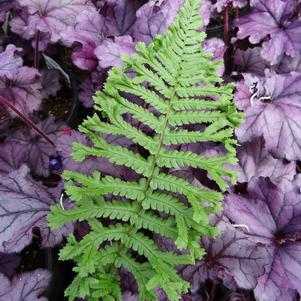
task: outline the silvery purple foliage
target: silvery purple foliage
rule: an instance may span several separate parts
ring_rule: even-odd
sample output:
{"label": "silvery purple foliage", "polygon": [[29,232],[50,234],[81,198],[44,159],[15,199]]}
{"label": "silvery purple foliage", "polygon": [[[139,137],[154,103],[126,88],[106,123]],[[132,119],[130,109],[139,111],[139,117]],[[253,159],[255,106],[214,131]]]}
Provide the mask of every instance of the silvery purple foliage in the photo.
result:
{"label": "silvery purple foliage", "polygon": [[63,42],[67,45],[71,46],[74,42],[80,44],[80,46],[75,48],[72,57],[74,64],[78,67],[84,70],[93,70],[97,66],[98,62],[97,58],[94,52],[97,46],[99,46],[107,36],[116,34],[117,30],[112,22],[99,14],[97,11],[88,11],[84,10],[76,16],[76,20],[75,24],[70,26],[61,34]]}
{"label": "silvery purple foliage", "polygon": [[[51,145],[43,138],[32,129],[27,129],[25,130],[20,130],[9,136],[6,140],[5,144],[12,144],[6,147],[12,147],[23,148],[22,152],[26,153],[25,154],[25,163],[29,166],[34,174],[41,176],[49,176],[49,156],[56,154],[56,149]],[[56,121],[53,117],[49,117],[49,118],[37,124],[49,137],[53,139],[59,132],[63,127],[63,123]]]}
{"label": "silvery purple foliage", "polygon": [[120,57],[123,55],[131,56],[130,55],[135,52],[135,44],[131,36],[122,36],[120,37],[115,37],[114,40],[107,39],[100,45],[95,49],[95,54],[98,59],[100,68],[105,69],[114,66],[123,66],[123,62]]}
{"label": "silvery purple foliage", "polygon": [[259,46],[254,48],[248,48],[248,49],[244,51],[239,49],[236,50],[234,56],[234,60],[235,70],[239,73],[249,73],[254,74],[258,76],[265,76],[264,71],[268,66],[267,62],[264,61],[261,56],[260,53],[261,50]]}
{"label": "silvery purple foliage", "polygon": [[8,300],[17,301],[21,300],[28,301],[47,301],[47,298],[42,296],[45,292],[50,282],[51,275],[47,270],[38,269],[36,271],[30,272],[20,274],[14,277],[12,281],[11,281],[2,274],[0,274],[0,300]]}
{"label": "silvery purple foliage", "polygon": [[61,242],[62,238],[72,232],[73,228],[72,224],[68,224],[59,229],[51,232],[47,225],[46,217],[50,210],[50,206],[58,203],[63,186],[61,185],[55,188],[49,188],[36,181],[31,177],[29,168],[24,164],[20,169],[13,171],[7,175],[0,177],[0,216],[1,220],[0,241],[0,252],[11,253],[20,251],[26,246],[30,244],[33,236],[33,231],[36,227],[40,231],[42,238],[42,247],[51,247]]}
{"label": "silvery purple foliage", "polygon": [[227,196],[224,204],[225,210],[225,214],[234,222],[238,224],[244,224],[248,231],[247,235],[267,247],[270,260],[269,264],[265,266],[266,273],[258,279],[258,283],[255,289],[255,294],[258,301],[275,300],[291,300],[295,290],[300,291],[301,285],[301,260],[300,256],[301,252],[300,236],[301,218],[301,197],[299,187],[292,182],[285,180],[276,186],[267,178],[257,178],[248,183],[248,194],[242,195],[232,193]]}
{"label": "silvery purple foliage", "polygon": [[[239,20],[235,23],[238,28],[237,38],[242,39],[248,37],[251,43],[256,44],[264,40],[261,52],[262,57],[273,65],[278,64],[283,56],[285,54],[293,57],[300,56],[301,52],[301,17],[297,10],[298,10],[298,0],[288,0],[284,1],[280,0],[255,0],[250,3],[254,5],[253,6],[251,13],[238,19]],[[268,35],[270,38],[266,39]]]}
{"label": "silvery purple foliage", "polygon": [[[245,122],[237,129],[236,133],[240,142],[244,143],[262,135],[265,139],[266,149],[274,155],[280,158],[284,158],[288,160],[296,160],[300,159],[300,148],[301,136],[300,127],[301,125],[299,115],[301,112],[300,102],[301,88],[301,73],[296,73],[277,75],[272,73],[263,78],[258,79],[259,85],[259,89],[253,105],[244,106],[246,113]],[[239,96],[239,101],[243,100]]]}
{"label": "silvery purple foliage", "polygon": [[250,182],[253,178],[262,177],[269,177],[274,184],[286,179],[292,182],[296,173],[296,166],[295,162],[284,163],[283,161],[275,158],[266,150],[264,138],[262,136],[254,139],[250,142],[245,143],[238,147],[238,152],[237,154],[239,161],[238,165],[234,167],[239,173],[238,182]]}
{"label": "silvery purple foliage", "polygon": [[46,0],[17,0],[20,6],[27,8],[29,14],[27,31],[28,30],[30,34],[34,34],[38,30],[44,33],[50,34],[50,38],[53,43],[58,41],[61,37],[62,32],[67,29],[68,26],[74,26],[77,15],[84,10],[93,10],[94,8],[90,0],[54,0],[50,1]]}
{"label": "silvery purple foliage", "polygon": [[241,231],[235,228],[223,217],[222,221],[220,216],[213,224],[217,224],[222,233],[215,239],[205,237],[201,239],[201,244],[204,248],[206,252],[205,258],[193,265],[182,268],[181,273],[185,279],[189,280],[192,284],[191,291],[196,292],[199,290],[202,283],[207,279],[211,279],[215,281],[222,280],[227,287],[234,288],[237,286],[241,288],[250,289],[255,288],[256,284],[256,279],[264,273],[264,267],[269,261],[266,249],[261,245],[255,243],[257,242]]}
{"label": "silvery purple foliage", "polygon": [[[40,76],[37,70],[29,67],[23,66],[23,61],[20,55],[21,49],[10,44],[6,48],[0,55],[0,94],[5,97],[21,111],[27,114],[36,110],[40,107],[42,97],[41,94],[41,89]],[[12,117],[16,115],[11,112]]]}

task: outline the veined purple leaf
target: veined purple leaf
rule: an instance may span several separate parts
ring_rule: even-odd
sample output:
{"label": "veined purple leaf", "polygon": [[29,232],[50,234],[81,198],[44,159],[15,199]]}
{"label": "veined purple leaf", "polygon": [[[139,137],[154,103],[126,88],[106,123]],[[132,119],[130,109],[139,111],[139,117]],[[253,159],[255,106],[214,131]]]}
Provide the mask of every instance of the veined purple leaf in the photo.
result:
{"label": "veined purple leaf", "polygon": [[60,72],[57,70],[53,69],[47,70],[49,69],[45,69],[41,71],[41,80],[42,90],[41,92],[44,99],[46,99],[50,96],[56,96],[57,92],[61,89],[60,78]]}
{"label": "veined purple leaf", "polygon": [[[301,93],[301,73],[293,73],[286,75],[273,75],[268,76],[259,83],[259,89],[254,106],[247,108],[245,122],[236,131],[239,141],[243,143],[251,140],[262,135],[266,142],[266,149],[274,155],[280,158],[285,158],[289,160],[296,160],[300,159],[301,132],[300,130],[301,124],[299,116],[301,109],[300,97]],[[262,97],[269,98],[258,101]]]}
{"label": "veined purple leaf", "polygon": [[106,36],[111,35],[117,34],[117,30],[112,22],[108,20],[95,11],[84,11],[76,16],[76,22],[74,26],[69,26],[67,30],[62,33],[62,38],[63,42],[69,46],[76,42],[82,46],[77,47],[72,54],[72,58],[75,65],[84,70],[93,70],[97,65],[98,61],[94,53],[95,48],[102,43]]}
{"label": "veined purple leaf", "polygon": [[257,47],[253,48],[248,48],[248,49],[244,51],[239,49],[236,50],[234,56],[234,60],[235,70],[239,73],[249,73],[254,74],[258,76],[263,76],[265,75],[264,70],[268,67],[268,63],[263,60],[260,54],[261,48]]}
{"label": "veined purple leaf", "polygon": [[6,300],[17,301],[21,300],[28,301],[47,301],[46,297],[41,296],[46,290],[50,282],[51,277],[49,272],[41,269],[37,269],[36,271],[23,273],[17,276],[11,282],[4,275],[0,274],[0,300]]}
{"label": "veined purple leaf", "polygon": [[0,55],[0,78],[11,78],[17,74],[18,70],[22,65],[23,61],[19,54],[22,50],[21,48],[17,48],[15,45],[9,44],[8,46],[7,44],[5,51],[1,52]]}
{"label": "veined purple leaf", "polygon": [[114,25],[118,32],[118,35],[128,35],[132,34],[134,25],[136,20],[136,12],[140,7],[142,2],[139,0],[107,0],[104,6],[100,12]]}
{"label": "veined purple leaf", "polygon": [[97,72],[92,72],[87,79],[86,78],[80,86],[79,96],[79,100],[82,102],[83,106],[88,108],[93,106],[94,102],[92,98],[95,94],[96,91],[98,91],[102,90],[104,82],[105,82],[107,75],[106,71],[100,70],[95,71]]}
{"label": "veined purple leaf", "polygon": [[138,301],[138,295],[134,294],[133,294],[130,292],[125,292],[122,296],[122,301]]}
{"label": "veined purple leaf", "polygon": [[[203,43],[203,48],[205,51],[213,54],[213,58],[212,56],[211,60],[219,60],[224,61],[224,55],[226,51],[227,48],[223,40],[222,40],[218,38],[210,38],[212,39],[205,40]],[[224,72],[224,63],[223,65],[218,71],[219,76],[222,76]]]}
{"label": "veined purple leaf", "polygon": [[294,15],[298,0],[288,0],[284,1],[280,0],[255,0],[253,3],[253,7],[251,12],[245,16],[239,18],[236,24],[239,29],[237,35],[238,39],[243,39],[249,36],[250,43],[256,44],[268,36],[271,38],[267,41],[264,41],[261,53],[262,57],[273,65],[279,63],[283,55],[286,54],[293,57],[301,55],[301,20],[300,16],[292,17]]}
{"label": "veined purple leaf", "polygon": [[269,177],[272,182],[276,183],[280,182],[285,179],[292,181],[296,173],[296,164],[293,162],[286,164],[281,161],[283,160],[276,159],[269,153],[265,150],[265,142],[263,137],[258,137],[249,142],[242,144],[238,149],[237,156],[240,162],[235,167],[239,174],[238,182],[248,182],[257,177]]}
{"label": "veined purple leaf", "polygon": [[[35,45],[35,29],[30,22],[30,16],[27,10],[26,9],[18,10],[12,14],[12,18],[9,22],[10,28],[13,32],[17,34],[21,37],[26,40],[31,40],[31,44],[34,49]],[[44,51],[47,47],[50,42],[50,34],[41,32],[40,34],[39,43],[39,49],[40,51]]]}
{"label": "veined purple leaf", "polygon": [[[2,274],[6,276],[7,277],[12,277],[16,272],[16,270],[19,265],[21,261],[21,257],[18,255],[14,253],[8,254],[0,253],[0,274]],[[1,288],[0,290],[1,292]]]}
{"label": "veined purple leaf", "polygon": [[301,54],[300,56],[292,58],[292,57],[285,56],[281,61],[279,65],[275,67],[276,72],[281,74],[284,73],[289,73],[294,71],[300,73],[301,73]]}
{"label": "veined purple leaf", "polygon": [[124,62],[120,59],[122,55],[130,55],[135,52],[135,44],[130,36],[122,36],[120,37],[115,37],[114,40],[108,39],[104,40],[102,44],[98,46],[95,50],[95,54],[99,61],[99,67],[105,69],[112,66],[122,66]]}
{"label": "veined purple leaf", "polygon": [[19,169],[26,159],[26,148],[19,144],[7,143],[5,143],[0,145],[0,175],[3,176],[7,175],[9,173],[14,170]]}
{"label": "veined purple leaf", "polygon": [[[22,112],[27,114],[39,109],[41,102],[42,98],[41,91],[41,84],[39,79],[40,75],[36,69],[28,67],[23,66],[18,68],[17,73],[12,76],[8,77],[0,77],[0,91],[1,95],[14,104],[14,106]],[[15,116],[14,113],[11,112],[12,116]]]}
{"label": "veined purple leaf", "polygon": [[136,13],[137,18],[134,29],[134,33],[133,33],[135,41],[142,41],[148,44],[152,41],[157,34],[163,34],[168,27],[172,22],[177,14],[177,13],[183,2],[183,0],[158,0],[160,1],[151,0],[138,9]]}
{"label": "veined purple leaf", "polygon": [[92,11],[95,9],[93,5],[90,0],[54,0],[50,1],[46,0],[18,0],[18,3],[22,6],[27,7],[28,11],[30,15],[28,20],[29,22],[29,26],[32,32],[39,30],[45,33],[49,33],[51,37],[51,42],[56,43],[61,37],[61,33],[66,30],[68,26],[75,26],[76,18],[82,11],[87,10]]}
{"label": "veined purple leaf", "polygon": [[64,236],[72,232],[73,228],[72,224],[66,224],[63,228],[51,232],[47,225],[46,217],[50,210],[50,206],[58,203],[63,186],[61,185],[55,188],[46,187],[36,181],[30,176],[28,167],[24,164],[20,169],[12,172],[8,175],[0,178],[0,214],[1,220],[0,243],[0,251],[5,253],[18,252],[31,243],[34,228],[40,229],[42,240],[42,247],[52,247],[61,241]]}
{"label": "veined purple leaf", "polygon": [[225,219],[217,224],[222,232],[216,239],[206,238],[201,238],[201,245],[205,248],[206,252],[205,258],[193,265],[184,267],[181,272],[184,278],[192,284],[191,290],[196,292],[200,287],[201,283],[205,283],[206,279],[217,280],[223,280],[224,284],[231,288],[235,288],[236,284],[239,288],[251,289],[256,286],[256,279],[264,273],[264,265],[268,263],[269,259],[266,249],[262,246],[257,244],[251,237],[236,229]]}
{"label": "veined purple leaf", "polygon": [[259,178],[251,181],[248,186],[248,193],[245,195],[237,195],[232,193],[227,196],[224,203],[225,214],[235,223],[240,224],[244,224],[248,231],[248,235],[262,244],[266,245],[269,251],[270,263],[265,267],[266,273],[259,279],[259,283],[255,290],[255,294],[259,301],[272,300],[283,300],[282,297],[286,297],[292,295],[294,289],[300,291],[301,287],[301,245],[300,241],[301,217],[301,197],[299,187],[293,183],[285,180],[276,186],[267,178]]}
{"label": "veined purple leaf", "polygon": [[[32,129],[27,129],[27,131],[22,131],[20,130],[15,133],[7,138],[6,143],[11,143],[13,148],[13,146],[22,147],[25,149],[26,157],[25,163],[30,167],[32,172],[37,175],[42,176],[49,176],[49,156],[50,156],[56,153],[56,151],[45,139],[40,136]],[[53,117],[49,117],[49,118],[43,121],[38,123],[37,126],[43,130],[53,141],[58,133],[64,126],[62,122],[56,122]]]}

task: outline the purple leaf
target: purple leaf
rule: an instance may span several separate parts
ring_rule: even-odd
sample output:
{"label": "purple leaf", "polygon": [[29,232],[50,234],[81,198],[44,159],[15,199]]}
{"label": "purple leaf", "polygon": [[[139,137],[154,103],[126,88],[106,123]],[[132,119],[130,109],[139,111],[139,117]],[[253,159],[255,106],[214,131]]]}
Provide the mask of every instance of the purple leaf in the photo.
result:
{"label": "purple leaf", "polygon": [[[205,51],[213,54],[213,58],[212,56],[211,60],[219,60],[223,61],[224,59],[224,55],[226,51],[227,48],[225,44],[221,39],[217,38],[210,38],[212,39],[205,40],[203,43],[203,48]],[[224,72],[224,63],[223,65],[218,71],[219,76],[222,76]]]}
{"label": "purple leaf", "polygon": [[42,240],[42,247],[51,247],[61,242],[62,238],[73,230],[72,224],[67,224],[62,228],[51,232],[47,225],[46,217],[50,210],[50,206],[59,202],[60,194],[62,190],[62,185],[55,188],[46,187],[36,181],[30,176],[28,167],[24,164],[20,169],[12,172],[8,175],[4,177],[0,177],[0,214],[1,220],[0,243],[0,251],[5,253],[18,252],[31,243],[34,228],[40,229]]}
{"label": "purple leaf", "polygon": [[35,32],[37,29],[44,33],[49,33],[51,37],[51,42],[56,43],[61,37],[61,33],[66,30],[68,26],[74,26],[76,21],[76,16],[85,10],[93,11],[94,7],[90,0],[54,0],[50,1],[46,0],[18,0],[18,3],[22,6],[27,7],[29,14],[29,27],[31,32]]}
{"label": "purple leaf", "polygon": [[95,50],[95,54],[99,61],[99,67],[105,69],[112,66],[122,66],[123,62],[121,59],[121,55],[130,55],[135,52],[135,44],[130,36],[123,36],[121,37],[115,37],[114,40],[107,39],[99,46]]}
{"label": "purple leaf", "polygon": [[[39,79],[39,74],[37,70],[33,68],[27,67],[21,67],[18,69],[18,73],[11,77],[11,79],[7,78],[0,78],[0,92],[2,96],[3,96],[15,105],[17,109],[26,114],[30,113],[36,110],[40,107],[42,97],[41,92],[41,85]],[[10,113],[14,116],[14,113]]]}
{"label": "purple leaf", "polygon": [[91,73],[87,79],[80,85],[79,100],[82,102],[83,106],[88,108],[93,106],[94,102],[92,98],[95,94],[96,91],[98,91],[102,90],[104,82],[105,82],[107,75],[106,71],[101,70],[97,70],[97,71]]}
{"label": "purple leaf", "polygon": [[60,78],[60,72],[57,70],[51,69],[49,70],[45,69],[41,71],[41,78],[42,90],[41,92],[44,99],[46,99],[50,96],[56,96],[57,92],[61,89]]}
{"label": "purple leaf", "polygon": [[271,181],[275,183],[279,182],[283,179],[286,179],[292,181],[296,173],[296,164],[293,162],[286,164],[281,161],[283,160],[276,159],[269,153],[265,150],[265,143],[263,137],[258,137],[251,141],[242,145],[238,149],[237,156],[239,160],[239,164],[235,168],[239,173],[238,181],[242,183],[243,182],[249,182],[252,178],[261,177],[269,177]]}
{"label": "purple leaf", "polygon": [[234,55],[234,60],[235,70],[240,73],[249,73],[254,74],[259,76],[263,76],[265,75],[264,71],[267,66],[268,68],[268,64],[262,58],[260,54],[260,50],[262,50],[258,47],[254,47],[256,48],[249,48],[245,51],[238,49],[236,51]]}
{"label": "purple leaf", "polygon": [[26,148],[19,144],[7,143],[5,144],[0,145],[0,175],[3,176],[7,175],[9,173],[14,170],[19,169],[26,159]]}
{"label": "purple leaf", "polygon": [[256,278],[260,276],[264,273],[264,266],[268,261],[267,250],[263,247],[256,244],[254,240],[242,232],[236,229],[225,220],[218,224],[222,231],[220,235],[216,239],[206,238],[201,238],[201,245],[205,248],[206,252],[205,258],[191,266],[184,267],[181,273],[185,279],[190,281],[192,285],[191,289],[195,292],[200,288],[201,283],[205,282],[206,279],[217,280],[222,279],[225,285],[231,288],[235,288],[236,284],[239,288],[251,289],[256,286]]}
{"label": "purple leaf", "polygon": [[255,288],[255,293],[259,301],[264,300],[283,300],[282,297],[290,295],[292,291],[287,291],[295,289],[300,291],[301,287],[301,245],[300,241],[301,217],[301,197],[299,187],[293,183],[285,180],[276,186],[267,178],[259,178],[251,181],[248,186],[248,193],[244,195],[229,194],[226,198],[224,203],[225,213],[234,223],[243,224],[248,228],[248,235],[268,248],[270,259],[270,263],[265,267],[266,273],[259,280],[259,285]]}
{"label": "purple leaf", "polygon": [[[15,134],[8,137],[6,142],[18,147],[22,147],[25,149],[26,157],[25,163],[30,167],[32,172],[37,175],[44,176],[49,176],[49,156],[53,155],[56,151],[45,139],[40,136],[32,129],[25,131],[18,130]],[[63,128],[63,124],[60,122],[55,122],[55,118],[51,117],[37,124],[37,126],[41,129],[52,139],[54,139],[59,131]]]}
{"label": "purple leaf", "polygon": [[0,274],[0,300],[4,300],[19,301],[23,300],[26,301],[47,301],[47,297],[40,297],[46,290],[50,282],[51,277],[49,272],[41,269],[37,269],[36,271],[23,273],[17,276],[10,282],[5,276]]}
{"label": "purple leaf", "polygon": [[286,54],[293,57],[300,55],[301,51],[301,21],[300,17],[293,17],[295,10],[297,7],[297,0],[289,0],[285,1],[279,0],[255,0],[251,13],[239,19],[236,24],[239,29],[237,35],[238,39],[243,39],[249,36],[250,43],[256,44],[268,36],[271,38],[267,41],[264,41],[261,53],[262,57],[273,65],[279,63],[283,55]]}
{"label": "purple leaf", "polygon": [[160,1],[151,0],[145,4],[136,12],[137,20],[135,24],[134,33],[134,37],[135,41],[142,41],[146,43],[150,43],[157,34],[163,34],[168,27],[172,22],[176,16],[179,9],[183,2],[183,0],[158,0]]}
{"label": "purple leaf", "polygon": [[[31,45],[34,49],[35,47],[35,28],[32,27],[30,16],[27,10],[25,9],[21,9],[23,10],[17,10],[13,15],[12,19],[9,21],[10,29],[15,33],[21,37],[26,40],[31,40]],[[50,42],[50,34],[41,32],[40,34],[39,45],[39,49],[40,51],[44,51],[47,47]]]}
{"label": "purple leaf", "polygon": [[[19,265],[21,261],[21,257],[18,255],[14,253],[8,254],[0,253],[0,274],[4,274],[7,277],[11,277],[15,274],[16,270]],[[1,292],[1,288],[0,290]]]}
{"label": "purple leaf", "polygon": [[133,27],[135,23],[136,19],[136,12],[141,5],[141,0],[107,0],[105,6],[102,10],[103,13],[110,22],[115,25],[116,30],[117,28],[118,35],[131,35],[133,31]]}
{"label": "purple leaf", "polygon": [[84,70],[93,70],[97,65],[98,61],[94,53],[95,48],[102,43],[106,36],[113,34],[118,32],[113,23],[107,20],[96,11],[84,11],[76,16],[76,22],[74,26],[69,26],[67,30],[62,33],[62,40],[66,45],[71,46],[75,42],[81,45],[75,49],[72,56],[73,62],[76,66]]}
{"label": "purple leaf", "polygon": [[5,51],[1,52],[0,55],[0,78],[6,78],[4,77],[10,78],[14,77],[17,73],[19,68],[23,65],[23,61],[19,54],[22,50],[21,48],[17,48],[15,45],[9,44],[8,46],[7,44]]}
{"label": "purple leaf", "polygon": [[299,56],[294,58],[286,56],[284,57],[280,63],[276,68],[277,73],[289,73],[293,71],[300,73],[301,73],[301,55]]}
{"label": "purple leaf", "polygon": [[[300,100],[301,92],[301,74],[295,73],[287,75],[269,75],[259,83],[259,90],[255,104],[247,109],[246,113],[245,122],[236,131],[239,141],[242,143],[250,141],[256,137],[263,135],[266,143],[266,149],[277,157],[289,160],[296,160],[300,159],[301,132],[300,130],[301,124],[300,120],[301,106]],[[264,96],[271,98],[268,102],[261,102],[258,99]]]}

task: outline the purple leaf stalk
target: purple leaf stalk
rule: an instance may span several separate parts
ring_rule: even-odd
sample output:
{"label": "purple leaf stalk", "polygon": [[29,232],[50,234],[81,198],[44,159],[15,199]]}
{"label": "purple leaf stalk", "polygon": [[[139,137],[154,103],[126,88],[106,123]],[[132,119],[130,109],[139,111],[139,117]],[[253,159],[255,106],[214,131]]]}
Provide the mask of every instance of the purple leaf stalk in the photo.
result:
{"label": "purple leaf stalk", "polygon": [[0,96],[0,103],[1,103],[12,110],[18,115],[21,120],[25,122],[28,126],[32,128],[42,137],[52,146],[56,149],[56,146],[54,142],[39,128],[24,114],[20,111],[12,104],[5,98],[2,96]]}

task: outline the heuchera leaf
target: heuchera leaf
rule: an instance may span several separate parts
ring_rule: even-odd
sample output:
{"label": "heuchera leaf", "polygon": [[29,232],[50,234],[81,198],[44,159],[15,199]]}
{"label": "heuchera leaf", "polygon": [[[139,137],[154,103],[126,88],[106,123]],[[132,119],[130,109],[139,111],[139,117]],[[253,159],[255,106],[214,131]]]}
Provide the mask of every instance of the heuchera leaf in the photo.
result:
{"label": "heuchera leaf", "polygon": [[[281,158],[285,158],[289,160],[296,160],[300,159],[301,132],[300,129],[301,125],[299,116],[301,112],[300,100],[301,90],[301,73],[292,73],[290,74],[280,75],[268,74],[265,79],[260,79],[258,94],[254,106],[247,108],[245,122],[236,131],[239,141],[242,143],[250,141],[256,137],[263,135],[266,143],[266,149],[274,155]],[[262,97],[269,97],[269,100],[258,101]]]}
{"label": "heuchera leaf", "polygon": [[[32,129],[24,131],[19,130],[15,133],[7,138],[6,143],[11,143],[13,146],[22,147],[25,149],[26,157],[25,163],[28,165],[33,173],[40,176],[49,176],[49,156],[53,155],[56,151],[45,139],[40,136]],[[64,127],[62,122],[55,121],[54,117],[50,117],[43,121],[38,123],[37,126],[42,129],[52,140],[60,130]]]}
{"label": "heuchera leaf", "polygon": [[[30,15],[27,10],[24,8],[23,9],[19,9],[12,13],[12,17],[9,21],[9,23],[11,31],[15,33],[21,37],[26,40],[31,40],[31,44],[34,49],[35,45],[35,40],[34,38],[36,33],[34,28],[31,23]],[[41,32],[40,34],[39,43],[39,49],[40,51],[44,51],[47,47],[50,42],[50,34]]]}
{"label": "heuchera leaf", "polygon": [[6,176],[0,176],[0,219],[1,223],[0,240],[0,252],[8,253],[21,251],[26,246],[30,244],[33,234],[33,229],[37,227],[40,231],[42,239],[42,247],[52,247],[60,242],[64,236],[72,232],[73,228],[72,224],[68,223],[58,230],[52,231],[47,227],[46,217],[50,210],[50,206],[58,203],[62,189],[62,185],[55,188],[46,187],[36,181],[30,176],[28,167],[24,164],[20,169],[12,172]]}
{"label": "heuchera leaf", "polygon": [[100,15],[97,11],[85,11],[85,10],[76,16],[76,21],[74,25],[69,26],[67,30],[63,32],[61,36],[63,41],[65,45],[71,46],[75,42],[80,44],[81,46],[76,48],[72,55],[72,59],[74,64],[78,67],[84,70],[93,70],[98,65],[98,61],[94,53],[95,48],[102,43],[104,39],[108,36],[117,34],[117,30],[112,22],[108,20],[104,17]]}
{"label": "heuchera leaf", "polygon": [[22,50],[21,48],[17,48],[14,44],[11,44],[7,45],[5,51],[1,52],[0,55],[0,75],[1,79],[6,77],[11,78],[16,75],[19,68],[23,65],[23,61],[19,54]]}
{"label": "heuchera leaf", "polygon": [[254,74],[260,76],[265,76],[264,71],[268,64],[262,58],[260,54],[261,49],[260,47],[257,47],[253,48],[248,48],[248,49],[244,51],[239,49],[236,50],[234,56],[234,60],[235,70],[240,73],[249,73]]}
{"label": "heuchera leaf", "polygon": [[26,148],[19,144],[9,143],[5,143],[0,145],[0,175],[3,176],[7,175],[9,173],[14,170],[19,169],[26,159]]}
{"label": "heuchera leaf", "polygon": [[74,26],[76,21],[76,16],[84,10],[94,10],[94,7],[90,0],[22,0],[17,0],[21,6],[27,7],[29,14],[29,30],[34,31],[38,30],[45,33],[49,33],[51,37],[51,42],[57,42],[60,38],[63,31],[67,29],[68,26]]}
{"label": "heuchera leaf", "polygon": [[[223,61],[225,52],[227,48],[225,44],[222,39],[216,38],[210,38],[212,39],[205,40],[203,44],[203,49],[209,53],[213,54],[213,57],[210,59],[213,60],[218,60]],[[218,71],[218,75],[221,76],[223,75],[224,71],[224,64],[223,64]]]}
{"label": "heuchera leaf", "polygon": [[184,267],[181,271],[182,276],[191,282],[191,289],[196,292],[207,279],[216,280],[223,280],[224,284],[231,288],[235,288],[236,284],[239,288],[251,289],[256,286],[256,278],[260,276],[264,273],[264,266],[269,260],[266,249],[262,246],[258,244],[244,233],[236,229],[223,216],[223,220],[217,223],[222,232],[216,239],[206,238],[201,238],[201,245],[206,249],[206,254],[203,260],[199,261],[194,265]]}
{"label": "heuchera leaf", "polygon": [[135,44],[131,36],[123,36],[121,37],[115,37],[114,40],[107,39],[100,45],[95,49],[95,54],[99,61],[99,67],[105,69],[112,66],[123,66],[124,62],[120,59],[122,55],[130,55],[135,52]]}
{"label": "heuchera leaf", "polygon": [[241,145],[238,149],[237,155],[239,159],[239,165],[236,165],[235,168],[239,173],[238,182],[249,182],[252,178],[261,177],[269,177],[271,181],[275,183],[279,182],[284,178],[288,180],[292,181],[296,173],[296,166],[295,162],[291,162],[286,164],[281,161],[283,160],[276,159],[269,153],[265,150],[265,142],[263,137],[258,137],[250,142],[245,143]]}
{"label": "heuchera leaf", "polygon": [[133,35],[136,41],[142,41],[148,44],[153,41],[154,37],[158,34],[163,34],[168,27],[172,22],[176,16],[179,9],[183,2],[183,0],[158,0],[160,1],[151,0],[145,4],[136,12],[137,20],[135,26]]}
{"label": "heuchera leaf", "polygon": [[286,56],[283,58],[279,65],[275,68],[278,74],[279,73],[289,73],[293,71],[301,73],[301,54],[300,56],[292,58],[293,57]]}
{"label": "heuchera leaf", "polygon": [[262,57],[273,65],[279,63],[283,55],[286,54],[293,57],[301,54],[301,20],[300,16],[293,17],[295,10],[297,7],[297,0],[288,0],[284,1],[280,0],[252,0],[253,5],[252,12],[238,19],[236,23],[238,30],[237,36],[239,39],[243,39],[249,36],[250,43],[256,44],[269,35],[270,39],[267,41],[263,42],[263,47],[261,53]]}
{"label": "heuchera leaf", "polygon": [[135,23],[136,19],[136,12],[141,5],[141,0],[107,0],[105,4],[104,8],[102,8],[101,13],[105,15],[106,19],[110,20],[111,23],[114,24],[118,32],[118,35],[131,35],[133,31],[133,27]]}
{"label": "heuchera leaf", "polygon": [[41,296],[46,290],[50,282],[51,277],[49,272],[41,269],[37,269],[36,271],[23,273],[15,277],[11,282],[2,274],[0,274],[0,300],[6,300],[17,301],[21,300],[28,301],[47,301],[46,297]]}
{"label": "heuchera leaf", "polygon": [[[256,300],[260,301],[275,300],[284,300],[293,294],[293,288],[300,291],[301,287],[301,260],[300,256],[301,252],[300,234],[301,222],[301,197],[299,188],[292,182],[284,181],[276,186],[267,178],[258,178],[251,181],[248,186],[248,193],[245,195],[229,194],[226,198],[224,203],[225,213],[234,223],[243,224],[248,228],[248,236],[255,238],[259,242],[267,246],[270,258],[270,263],[265,267],[266,271],[265,275],[259,279],[259,283],[255,290]],[[286,300],[292,300],[291,297]]]}
{"label": "heuchera leaf", "polygon": [[[22,112],[27,114],[32,112],[36,110],[40,107],[42,97],[41,92],[42,87],[39,78],[40,76],[37,70],[33,68],[23,66],[23,67],[18,68],[17,73],[10,78],[6,77],[0,77],[0,94],[10,101]],[[14,116],[14,113],[10,113]]]}

